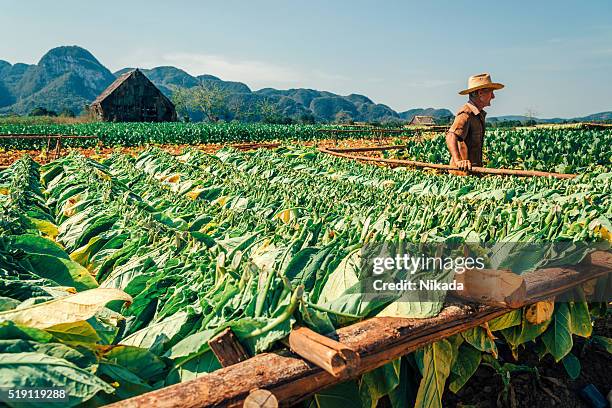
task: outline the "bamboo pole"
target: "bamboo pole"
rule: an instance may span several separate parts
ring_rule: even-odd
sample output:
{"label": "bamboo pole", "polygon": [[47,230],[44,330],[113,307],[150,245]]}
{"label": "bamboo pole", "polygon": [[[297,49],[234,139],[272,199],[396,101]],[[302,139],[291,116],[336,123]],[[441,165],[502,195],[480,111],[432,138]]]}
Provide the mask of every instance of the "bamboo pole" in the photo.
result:
{"label": "bamboo pole", "polygon": [[[164,388],[109,405],[109,407],[120,408],[151,406],[162,408],[175,407],[240,407],[253,389],[265,389],[271,392],[282,406],[290,406],[317,392],[347,379],[337,378],[320,368],[309,364],[294,354],[287,351],[259,354],[246,361],[213,372],[194,380]],[[361,358],[360,363],[352,377],[368,372],[426,345],[485,323],[508,312],[513,309],[490,306],[457,303],[447,305],[438,316],[427,319],[385,318],[373,318],[336,330],[338,341],[354,350]],[[529,304],[564,292],[569,288],[610,273],[610,252],[593,254],[596,263],[575,265],[571,268],[551,268],[539,270],[525,276]]]}
{"label": "bamboo pole", "polygon": [[360,357],[354,350],[330,338],[317,333],[305,327],[301,327],[291,331],[288,340],[289,346],[292,351],[308,361],[316,365],[336,377],[348,377],[355,371],[360,362]]}
{"label": "bamboo pole", "polygon": [[[378,162],[402,166],[409,166],[447,170],[451,170],[460,171],[461,169],[450,165],[438,164],[417,161],[377,158],[341,153],[323,148],[318,148],[320,152],[336,156],[362,161]],[[499,169],[480,167],[472,167],[469,173],[500,175],[505,175],[525,177],[551,177],[561,179],[571,179],[578,176],[575,174],[565,174],[528,170]]]}

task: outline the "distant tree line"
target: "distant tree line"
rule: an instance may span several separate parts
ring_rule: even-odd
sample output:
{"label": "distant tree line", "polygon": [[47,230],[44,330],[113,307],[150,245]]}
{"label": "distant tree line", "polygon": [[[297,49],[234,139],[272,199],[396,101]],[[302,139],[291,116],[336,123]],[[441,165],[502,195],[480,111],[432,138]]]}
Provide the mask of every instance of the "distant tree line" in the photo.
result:
{"label": "distant tree line", "polygon": [[69,117],[73,118],[77,115],[70,109],[66,108],[62,109],[59,113],[55,111],[47,109],[43,107],[36,107],[30,112],[28,116],[40,116],[59,117],[57,116],[64,117]]}
{"label": "distant tree line", "polygon": [[191,114],[195,112],[202,115],[203,120],[211,122],[228,121],[260,122],[276,124],[292,124],[296,123],[309,124],[315,124],[315,117],[311,114],[303,114],[297,120],[281,114],[271,99],[265,98],[255,103],[246,103],[237,98],[233,97],[231,93],[215,83],[201,81],[197,86],[190,88],[173,87],[172,99],[178,114],[185,122],[191,121]]}

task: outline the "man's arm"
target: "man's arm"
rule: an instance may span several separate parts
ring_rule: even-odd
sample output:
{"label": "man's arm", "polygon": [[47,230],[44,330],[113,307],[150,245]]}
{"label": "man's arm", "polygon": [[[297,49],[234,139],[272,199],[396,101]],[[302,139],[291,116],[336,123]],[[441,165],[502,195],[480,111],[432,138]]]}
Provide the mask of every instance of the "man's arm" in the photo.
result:
{"label": "man's arm", "polygon": [[463,142],[464,136],[468,122],[469,115],[467,113],[461,112],[456,117],[450,129],[446,134],[446,143],[453,161],[458,168],[465,171],[471,169],[471,161],[463,159],[459,150],[458,142]]}

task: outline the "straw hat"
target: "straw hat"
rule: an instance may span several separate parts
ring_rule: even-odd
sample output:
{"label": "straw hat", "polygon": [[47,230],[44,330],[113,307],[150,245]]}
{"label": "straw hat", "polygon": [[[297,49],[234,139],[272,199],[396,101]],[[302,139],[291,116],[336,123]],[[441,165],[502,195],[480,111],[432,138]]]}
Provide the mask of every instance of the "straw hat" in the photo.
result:
{"label": "straw hat", "polygon": [[496,90],[504,88],[504,85],[500,83],[495,83],[491,81],[491,76],[487,73],[484,73],[472,76],[468,80],[468,88],[459,92],[460,95],[466,95],[476,90],[488,88]]}

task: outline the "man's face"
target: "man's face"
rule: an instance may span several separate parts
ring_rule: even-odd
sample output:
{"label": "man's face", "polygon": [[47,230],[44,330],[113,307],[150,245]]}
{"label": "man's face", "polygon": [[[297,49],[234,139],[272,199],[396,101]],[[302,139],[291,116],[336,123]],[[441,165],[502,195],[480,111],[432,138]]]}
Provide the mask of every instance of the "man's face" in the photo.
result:
{"label": "man's face", "polygon": [[492,89],[482,89],[478,91],[479,93],[478,98],[480,103],[482,107],[486,107],[491,105],[491,100],[495,98],[494,93]]}

